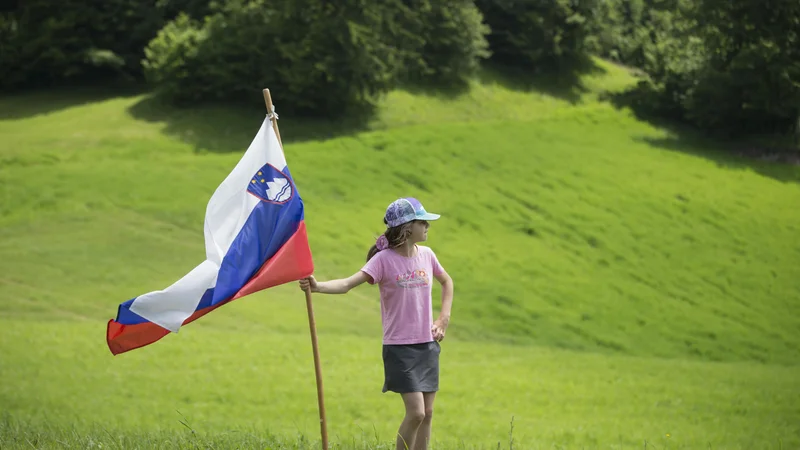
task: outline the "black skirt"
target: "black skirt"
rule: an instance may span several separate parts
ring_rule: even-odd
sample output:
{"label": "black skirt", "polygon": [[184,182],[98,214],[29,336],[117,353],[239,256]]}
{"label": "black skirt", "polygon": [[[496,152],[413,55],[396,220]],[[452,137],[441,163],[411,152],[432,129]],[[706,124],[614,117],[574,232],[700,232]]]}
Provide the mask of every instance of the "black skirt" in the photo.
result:
{"label": "black skirt", "polygon": [[439,357],[441,350],[440,344],[435,341],[425,343],[397,345],[383,345],[383,358],[385,379],[382,392],[392,391],[399,393],[422,392],[434,392],[439,390]]}

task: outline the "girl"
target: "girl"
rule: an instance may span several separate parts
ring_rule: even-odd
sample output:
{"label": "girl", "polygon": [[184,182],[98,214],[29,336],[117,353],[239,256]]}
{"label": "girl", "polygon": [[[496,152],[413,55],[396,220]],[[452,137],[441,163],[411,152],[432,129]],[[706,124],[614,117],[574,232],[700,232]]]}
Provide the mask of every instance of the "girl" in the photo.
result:
{"label": "girl", "polygon": [[[387,228],[368,252],[366,264],[349,278],[318,282],[313,276],[300,281],[301,289],[319,293],[342,294],[365,282],[379,285],[383,332],[384,392],[391,391],[401,394],[405,409],[405,416],[399,428],[396,443],[398,450],[405,449],[421,450],[427,448],[430,439],[434,397],[439,388],[439,364],[440,342],[444,337],[449,322],[453,295],[453,281],[441,265],[431,249],[417,244],[426,240],[430,221],[438,219],[441,215],[428,213],[417,199],[409,197],[396,200],[387,207],[384,219]],[[439,317],[434,321],[432,311],[432,275],[442,285],[442,305]]]}

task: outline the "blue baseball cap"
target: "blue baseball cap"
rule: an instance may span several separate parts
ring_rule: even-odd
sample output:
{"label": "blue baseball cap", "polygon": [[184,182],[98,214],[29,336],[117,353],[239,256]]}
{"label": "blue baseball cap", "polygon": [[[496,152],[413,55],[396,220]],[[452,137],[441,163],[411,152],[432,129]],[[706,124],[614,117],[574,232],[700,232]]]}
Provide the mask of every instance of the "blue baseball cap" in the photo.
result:
{"label": "blue baseball cap", "polygon": [[394,227],[416,220],[424,220],[429,221],[436,220],[440,218],[439,214],[428,213],[424,208],[420,201],[412,197],[407,197],[396,200],[389,205],[386,210],[385,219],[386,224],[390,227]]}

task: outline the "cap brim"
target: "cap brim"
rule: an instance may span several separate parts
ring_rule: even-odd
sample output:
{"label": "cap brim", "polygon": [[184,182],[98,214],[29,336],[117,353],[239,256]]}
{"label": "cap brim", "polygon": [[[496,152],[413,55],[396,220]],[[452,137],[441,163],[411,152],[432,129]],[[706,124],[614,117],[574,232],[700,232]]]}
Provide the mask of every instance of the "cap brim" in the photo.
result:
{"label": "cap brim", "polygon": [[440,218],[440,214],[427,213],[421,214],[416,216],[416,220],[422,220],[431,221],[436,220]]}

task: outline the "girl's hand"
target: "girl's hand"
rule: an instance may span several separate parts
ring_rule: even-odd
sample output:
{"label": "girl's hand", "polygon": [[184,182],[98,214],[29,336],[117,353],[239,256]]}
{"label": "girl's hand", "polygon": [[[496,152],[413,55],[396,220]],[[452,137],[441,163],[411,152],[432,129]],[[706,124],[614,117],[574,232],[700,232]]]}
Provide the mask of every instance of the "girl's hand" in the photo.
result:
{"label": "girl's hand", "polygon": [[302,291],[306,291],[309,287],[312,292],[318,292],[318,285],[316,280],[313,275],[305,279],[299,280],[299,284]]}
{"label": "girl's hand", "polygon": [[438,342],[442,341],[444,339],[447,325],[442,319],[437,319],[434,323],[431,330],[433,334],[434,339]]}

